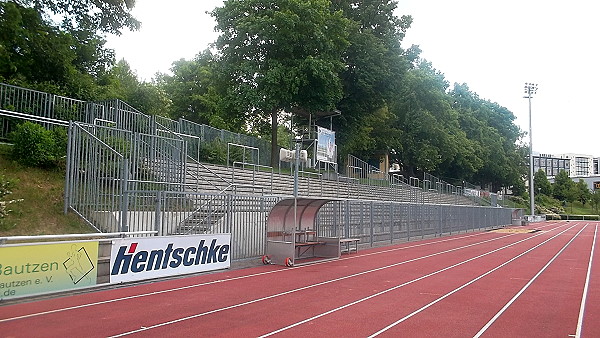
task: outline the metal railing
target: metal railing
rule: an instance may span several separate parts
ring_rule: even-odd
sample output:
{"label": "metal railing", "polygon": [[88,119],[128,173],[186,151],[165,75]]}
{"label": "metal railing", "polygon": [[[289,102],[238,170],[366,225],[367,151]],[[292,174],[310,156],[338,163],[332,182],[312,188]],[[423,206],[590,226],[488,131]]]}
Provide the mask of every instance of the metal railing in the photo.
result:
{"label": "metal railing", "polygon": [[[247,135],[241,134],[219,129],[183,119],[178,120],[179,134],[192,135],[199,138],[198,151],[199,157],[194,158],[201,162],[207,162],[207,156],[223,156],[223,158],[215,161],[214,157],[210,163],[226,164],[227,160],[225,152],[226,152],[227,143],[231,143],[238,144],[257,149],[258,159],[252,159],[258,164],[265,165],[269,165],[271,160],[271,146],[269,141]],[[220,150],[223,154],[213,154]],[[212,150],[212,155],[206,153]]]}
{"label": "metal railing", "polygon": [[36,121],[43,124],[49,123],[56,124],[56,121],[61,121],[63,125],[67,125],[69,120],[87,122],[91,123],[96,116],[103,114],[104,107],[101,105],[29,89],[2,83],[0,83],[0,108],[3,112],[0,115],[0,139],[5,139],[14,128],[19,120],[26,119]]}
{"label": "metal railing", "polygon": [[[4,85],[0,94],[0,105],[11,111],[38,117],[38,121],[44,123],[44,119],[77,119],[83,121],[70,123],[65,200],[65,209],[72,209],[100,232],[157,231],[160,235],[190,233],[232,232],[235,242],[234,259],[253,257],[263,252],[265,220],[271,206],[284,196],[291,195],[290,176],[266,167],[270,160],[270,144],[266,141],[197,124],[184,120],[176,121],[161,117],[150,117],[117,100],[94,103],[89,103],[11,86]],[[420,179],[389,175],[355,157],[349,156],[346,176],[328,175],[307,171],[299,172],[299,190],[302,195],[311,196],[317,195],[342,199],[364,199],[333,203],[332,210],[324,209],[319,225],[333,233],[356,236],[371,244],[383,241],[413,238],[416,233],[425,236],[472,229],[478,226],[503,225],[505,209],[495,208],[473,209],[469,207],[442,205],[442,203],[460,203],[461,192],[458,188],[431,177]],[[231,168],[212,169],[200,163],[214,145],[219,146],[215,155],[223,157],[223,166],[231,161],[227,157],[228,143],[241,145],[252,154],[250,164],[243,155],[241,162],[233,161]],[[218,190],[208,194],[197,187],[209,181]],[[252,175],[245,181],[235,182],[229,175],[240,178],[242,169]],[[270,188],[258,182],[258,177],[266,173]],[[264,196],[266,192],[280,196]]]}
{"label": "metal railing", "polygon": [[50,240],[55,241],[70,241],[74,239],[96,239],[100,241],[109,241],[115,238],[124,238],[134,236],[141,236],[156,235],[158,231],[142,231],[138,232],[126,232],[108,233],[76,234],[50,235],[22,236],[14,236],[0,237],[0,245],[12,242],[25,242],[30,243],[41,242]]}
{"label": "metal railing", "polygon": [[[267,217],[272,208],[283,197],[267,196],[234,195],[191,193],[168,191],[142,191],[133,190],[125,192],[128,201],[125,213],[129,231],[157,231],[158,235],[232,233],[232,259],[237,260],[258,257],[264,253]],[[319,212],[315,226],[319,234],[344,238],[359,238],[362,246],[372,246],[464,232],[477,231],[511,224],[513,210],[501,208],[470,206],[456,206],[452,205],[351,200],[343,199],[327,203]],[[189,217],[195,213],[194,219]]]}
{"label": "metal railing", "polygon": [[[148,116],[120,100],[114,100],[92,103],[82,101],[8,85],[0,85],[0,108],[7,107],[16,111],[7,111],[10,115],[0,110],[0,116],[5,116],[0,125],[6,133],[14,119],[6,116],[21,118],[34,118],[40,123],[59,122],[64,125],[68,119],[85,122],[121,131],[142,135],[138,147],[153,156],[162,152],[163,163],[154,163],[156,158],[147,156],[140,169],[135,162],[129,170],[136,176],[143,170],[152,171],[147,173],[156,176],[155,181],[166,181],[170,190],[175,186],[171,183],[178,182],[182,185],[179,190],[188,189],[193,183],[185,180],[190,177],[198,182],[206,179],[203,175],[186,170],[188,161],[228,164],[234,161],[249,163],[265,166],[270,163],[270,145],[268,141],[249,136],[221,130],[182,119],[176,121],[162,116]],[[423,180],[390,175],[349,154],[345,178],[337,175],[314,175],[309,171],[302,171],[300,183],[305,194],[331,195],[331,191],[325,191],[324,186],[330,186],[330,182],[337,182],[336,197],[350,197],[354,191],[361,192],[360,196],[372,199],[405,201],[409,195],[414,197],[414,202],[465,204],[465,191],[425,173]],[[477,203],[489,205],[495,202],[494,197],[488,198],[474,197],[470,196],[471,204]],[[241,149],[241,159],[232,158],[234,144],[236,149]],[[113,147],[118,135],[109,142],[105,137],[99,137]],[[204,166],[193,165],[195,169],[211,173]],[[277,189],[260,187],[260,189],[272,192]],[[170,149],[164,154],[168,142],[172,143]],[[409,186],[422,188],[420,193]],[[160,173],[160,165],[168,170]],[[152,181],[149,177],[138,181]],[[156,135],[147,142],[141,141]],[[170,141],[177,138],[183,142]],[[245,185],[242,181],[236,185]]]}
{"label": "metal railing", "polygon": [[141,190],[186,191],[186,167],[185,142],[181,139],[139,133],[103,126],[72,122],[70,126],[67,154],[67,174],[65,186],[65,211],[69,208],[80,215],[99,231],[108,231],[99,228],[97,224],[106,224],[106,222],[93,222],[101,218],[111,219],[110,231],[127,231],[127,218],[120,213],[128,202],[124,190]]}
{"label": "metal railing", "polygon": [[[141,112],[121,100],[115,99],[116,100],[111,100],[96,102],[96,104],[103,106],[102,114],[94,116],[94,117],[109,121],[113,121],[115,123],[115,127],[121,129],[136,132],[150,134],[154,134],[156,130],[152,117]],[[83,121],[76,119],[70,119],[74,121]],[[85,120],[84,122],[89,122],[89,120]]]}
{"label": "metal railing", "polygon": [[123,148],[116,150],[119,146],[126,147],[127,141],[131,142],[131,133],[129,138],[121,139],[111,147],[109,139],[101,140],[102,135],[95,135],[94,131],[98,129],[109,132],[109,128],[101,127],[94,127],[86,125],[71,123],[69,138],[67,158],[67,176],[65,182],[65,212],[69,208],[78,214],[98,231],[103,232],[92,219],[102,216],[112,220],[114,225],[109,232],[127,231],[126,225],[118,221],[124,217],[118,214],[119,210],[123,210],[126,202],[124,192],[129,184],[130,162],[123,154]]}

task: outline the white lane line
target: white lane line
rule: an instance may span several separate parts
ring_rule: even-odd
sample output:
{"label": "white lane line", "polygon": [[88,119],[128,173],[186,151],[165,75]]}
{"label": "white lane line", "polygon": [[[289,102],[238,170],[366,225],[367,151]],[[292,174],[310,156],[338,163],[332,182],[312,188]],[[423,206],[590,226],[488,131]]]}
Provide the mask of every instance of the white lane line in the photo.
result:
{"label": "white lane line", "polygon": [[[62,308],[55,309],[18,316],[0,319],[0,323],[45,315],[95,306],[108,304],[116,302],[151,296],[194,288],[204,286],[261,276],[311,267],[316,265],[333,263],[334,261],[324,261],[288,268],[281,269],[229,278],[223,279],[180,287],[168,289],[112,299]],[[441,243],[478,236],[488,233],[486,231],[474,234],[443,239],[441,240],[411,245],[369,253],[342,258],[335,261],[335,262],[365,257],[413,248]],[[505,237],[503,236],[497,239]]]}
{"label": "white lane line", "polygon": [[[504,238],[508,236],[502,236],[480,242],[442,251],[437,253],[427,255],[415,258],[381,267],[349,275],[318,283],[283,292],[264,297],[241,303],[201,313],[153,325],[146,328],[126,332],[110,337],[119,337],[169,325],[219,312],[243,306],[278,297],[306,290],[320,286],[375,272],[380,271],[394,267],[447,253],[478,245]],[[511,246],[523,241],[528,240],[543,234],[544,233],[539,234],[519,241],[506,246],[505,247]],[[422,277],[417,280],[423,279],[425,277]]]}
{"label": "white lane line", "polygon": [[[96,302],[61,308],[39,312],[18,316],[0,319],[0,323],[5,322],[35,317],[62,312],[95,306],[103,305],[112,303],[140,298],[178,291],[221,283],[255,277],[258,277],[275,273],[293,271],[296,269],[302,269],[318,265],[354,259],[413,248],[431,245],[488,234],[490,232],[485,232],[474,233],[469,235],[447,238],[429,242],[411,245],[364,254],[356,255],[349,257],[341,258],[335,261],[329,261],[319,262],[288,268],[246,275],[190,285],[181,287],[162,290],[124,297],[120,297]],[[556,229],[567,225],[564,221],[563,224],[554,228]]]}
{"label": "white lane line", "polygon": [[[357,304],[405,286],[432,276],[483,257],[507,248],[545,234],[540,232],[535,235],[496,249],[461,262],[455,264],[415,279],[366,297],[317,315],[268,333],[261,336],[258,338],[267,337],[273,335],[306,323]],[[538,245],[538,246],[558,236],[576,226],[575,224],[569,228],[557,234]]]}
{"label": "white lane line", "polygon": [[594,238],[591,249],[586,278],[583,295],[581,302],[579,314],[577,327],[575,337],[577,338],[581,337],[583,326],[583,321],[588,292],[593,260],[593,256],[595,251],[596,242],[598,227],[596,224],[594,234]]}
{"label": "white lane line", "polygon": [[487,331],[496,320],[523,294],[528,288],[551,264],[555,260],[575,239],[588,225],[588,223],[566,244],[563,248],[556,253],[522,289],[510,300],[505,304],[503,308],[486,323],[478,332],[474,337],[475,338],[481,337],[481,335]]}

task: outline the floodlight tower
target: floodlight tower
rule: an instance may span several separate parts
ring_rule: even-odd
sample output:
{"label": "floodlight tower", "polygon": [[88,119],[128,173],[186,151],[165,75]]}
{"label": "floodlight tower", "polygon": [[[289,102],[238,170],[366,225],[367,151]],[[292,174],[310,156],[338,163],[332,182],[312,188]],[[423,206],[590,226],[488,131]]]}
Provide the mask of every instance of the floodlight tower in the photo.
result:
{"label": "floodlight tower", "polygon": [[531,104],[531,100],[534,94],[536,94],[538,88],[538,84],[530,83],[525,83],[524,90],[525,96],[523,97],[528,99],[529,107],[529,136],[530,140],[529,147],[529,163],[530,169],[529,182],[530,200],[531,216],[535,215],[534,189],[534,172],[533,159],[532,136],[532,123]]}

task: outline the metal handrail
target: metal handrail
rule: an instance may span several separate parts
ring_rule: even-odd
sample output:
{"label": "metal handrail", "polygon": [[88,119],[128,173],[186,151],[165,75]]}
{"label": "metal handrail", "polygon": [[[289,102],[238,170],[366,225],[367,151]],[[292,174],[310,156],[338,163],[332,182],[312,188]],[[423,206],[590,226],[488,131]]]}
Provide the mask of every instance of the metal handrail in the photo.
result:
{"label": "metal handrail", "polygon": [[68,121],[61,120],[40,116],[28,114],[16,112],[3,109],[0,109],[0,115],[10,117],[16,117],[16,118],[39,122],[54,124],[64,126],[70,126]]}
{"label": "metal handrail", "polygon": [[49,235],[27,236],[14,236],[0,237],[0,246],[6,242],[15,241],[41,240],[62,239],[87,238],[105,237],[110,238],[114,237],[119,238],[123,238],[129,236],[136,235],[153,234],[157,234],[159,231],[138,231],[134,232],[127,232],[105,233],[78,234]]}

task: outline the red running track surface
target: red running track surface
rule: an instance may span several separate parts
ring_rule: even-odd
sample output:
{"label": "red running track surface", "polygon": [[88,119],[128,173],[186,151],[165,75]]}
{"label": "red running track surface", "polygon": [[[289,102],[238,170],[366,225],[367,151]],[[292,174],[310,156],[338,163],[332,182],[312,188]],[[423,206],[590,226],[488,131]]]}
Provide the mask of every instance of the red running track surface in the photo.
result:
{"label": "red running track surface", "polygon": [[336,260],[295,267],[265,266],[197,276],[33,302],[0,307],[0,337],[130,336],[281,336],[285,337],[322,336],[367,337],[371,336],[452,337],[600,337],[600,261],[596,248],[598,222],[547,222],[528,226],[542,231],[531,233],[474,232],[362,251]]}

